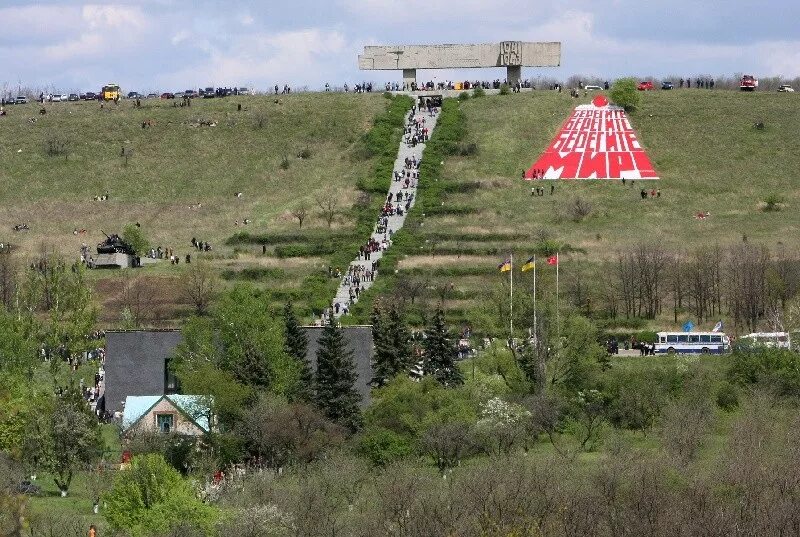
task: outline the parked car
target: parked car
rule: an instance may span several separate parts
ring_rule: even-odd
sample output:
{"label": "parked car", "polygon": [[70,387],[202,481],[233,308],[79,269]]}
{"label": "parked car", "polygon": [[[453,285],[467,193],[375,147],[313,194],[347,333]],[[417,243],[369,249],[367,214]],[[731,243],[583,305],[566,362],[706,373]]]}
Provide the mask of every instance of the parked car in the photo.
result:
{"label": "parked car", "polygon": [[68,101],[72,102],[79,101],[80,99],[79,95],[72,93],[74,94],[69,94],[68,99]]}
{"label": "parked car", "polygon": [[780,92],[795,92],[794,88],[792,86],[788,85],[780,85],[777,91]]}
{"label": "parked car", "polygon": [[176,96],[172,93],[168,92],[165,92],[161,94],[160,98],[163,99],[174,99],[175,97]]}
{"label": "parked car", "polygon": [[87,92],[84,96],[84,100],[88,100],[86,101],[92,100],[96,100],[97,98],[97,94],[93,92]]}
{"label": "parked car", "polygon": [[28,102],[28,98],[25,96],[17,96],[15,100],[15,103],[18,104],[27,104]]}
{"label": "parked car", "polygon": [[61,95],[59,94],[52,94],[51,96],[50,94],[49,101],[52,102],[60,102],[61,100]]}
{"label": "parked car", "polygon": [[587,85],[583,88],[587,91],[599,91],[603,89],[599,86],[595,85]]}
{"label": "parked car", "polygon": [[204,89],[203,94],[203,98],[214,98],[215,96],[215,88],[213,87],[208,87]]}
{"label": "parked car", "polygon": [[643,81],[638,84],[637,89],[640,91],[644,91],[653,90],[654,88],[652,81]]}
{"label": "parked car", "polygon": [[135,91],[134,91],[127,93],[127,98],[130,99],[139,99],[143,98],[143,95]]}
{"label": "parked car", "polygon": [[241,95],[250,95],[250,90],[246,87],[241,87],[239,88],[238,89],[238,94]]}
{"label": "parked car", "polygon": [[194,98],[198,96],[198,92],[192,89],[188,89],[184,91],[184,95],[187,97],[192,98]]}
{"label": "parked car", "polygon": [[662,81],[661,89],[664,90],[670,90],[674,88],[673,82],[665,81],[663,83]]}
{"label": "parked car", "polygon": [[160,96],[156,93],[149,93],[147,96],[148,99],[152,99],[157,98]]}

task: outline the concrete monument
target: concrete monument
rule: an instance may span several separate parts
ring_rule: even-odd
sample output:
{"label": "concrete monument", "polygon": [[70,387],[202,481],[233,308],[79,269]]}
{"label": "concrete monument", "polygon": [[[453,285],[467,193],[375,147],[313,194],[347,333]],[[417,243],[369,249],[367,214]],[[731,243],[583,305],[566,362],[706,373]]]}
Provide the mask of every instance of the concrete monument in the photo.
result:
{"label": "concrete monument", "polygon": [[359,70],[402,70],[405,85],[416,81],[416,69],[482,68],[497,67],[506,67],[508,84],[514,84],[521,80],[522,66],[541,67],[554,67],[560,65],[561,53],[561,42],[535,42],[505,41],[500,43],[472,44],[365,46],[363,54],[358,56]]}

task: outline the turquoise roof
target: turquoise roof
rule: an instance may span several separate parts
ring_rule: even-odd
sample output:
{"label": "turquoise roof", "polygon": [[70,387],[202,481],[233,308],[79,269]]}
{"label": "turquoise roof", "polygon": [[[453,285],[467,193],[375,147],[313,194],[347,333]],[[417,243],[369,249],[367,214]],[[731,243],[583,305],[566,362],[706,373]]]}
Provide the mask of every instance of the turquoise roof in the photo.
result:
{"label": "turquoise roof", "polygon": [[154,406],[163,398],[171,401],[173,405],[190,417],[194,423],[206,432],[209,432],[207,398],[199,395],[190,395],[170,394],[172,395],[140,396],[127,396],[124,407],[122,425],[123,430],[127,430],[134,425]]}

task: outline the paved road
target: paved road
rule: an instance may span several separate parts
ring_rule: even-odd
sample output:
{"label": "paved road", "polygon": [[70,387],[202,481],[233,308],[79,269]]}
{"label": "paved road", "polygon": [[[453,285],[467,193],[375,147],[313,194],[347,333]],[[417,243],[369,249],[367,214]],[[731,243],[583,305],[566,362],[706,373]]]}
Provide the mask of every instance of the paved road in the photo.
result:
{"label": "paved road", "polygon": [[[332,310],[336,319],[343,314],[345,308],[351,304],[357,302],[357,299],[350,301],[350,292],[353,286],[345,273],[332,304]],[[402,173],[405,168],[405,159],[416,157],[417,161],[421,161],[426,144],[418,144],[413,147],[401,140],[397,157],[394,166],[394,171]],[[378,233],[378,221],[380,215],[376,215],[376,223],[371,236],[378,244],[390,237],[389,230],[393,233],[403,227],[407,213],[406,211],[402,216],[394,215],[388,217],[386,233]],[[418,111],[413,118],[409,117],[411,111],[407,114],[405,126],[409,126],[419,119],[423,118],[430,138],[438,120],[438,113],[432,116],[426,111]],[[403,181],[395,181],[393,176],[387,196],[392,193],[393,199],[398,192],[412,193],[414,197],[411,202],[411,208],[417,202],[417,193],[416,182],[412,182],[412,187],[403,189]],[[374,262],[382,257],[382,251],[372,252],[370,261],[356,258],[349,266],[362,266],[368,271]],[[370,287],[373,282],[362,281],[360,287],[362,293]],[[339,310],[337,314],[335,305],[339,303]],[[374,279],[377,279],[378,275],[376,270]]]}

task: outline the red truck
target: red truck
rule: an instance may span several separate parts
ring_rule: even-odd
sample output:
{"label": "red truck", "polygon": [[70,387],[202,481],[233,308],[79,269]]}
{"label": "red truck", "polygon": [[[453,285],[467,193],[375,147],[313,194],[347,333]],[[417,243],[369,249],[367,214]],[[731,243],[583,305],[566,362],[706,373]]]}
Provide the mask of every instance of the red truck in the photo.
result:
{"label": "red truck", "polygon": [[758,79],[751,75],[743,75],[740,81],[740,91],[754,91],[758,86]]}

